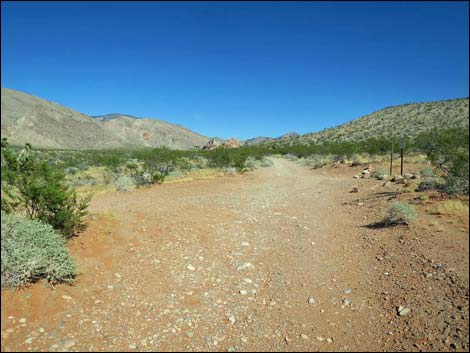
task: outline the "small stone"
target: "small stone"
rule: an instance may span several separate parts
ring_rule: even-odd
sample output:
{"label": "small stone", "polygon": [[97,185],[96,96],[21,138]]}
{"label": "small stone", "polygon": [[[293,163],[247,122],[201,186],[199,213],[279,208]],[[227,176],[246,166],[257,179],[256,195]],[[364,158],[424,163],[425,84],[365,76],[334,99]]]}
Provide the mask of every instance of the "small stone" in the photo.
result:
{"label": "small stone", "polygon": [[249,246],[249,242],[246,241],[242,241],[241,243],[241,247],[242,246],[244,247]]}
{"label": "small stone", "polygon": [[21,318],[19,321],[19,323],[23,323],[21,324],[26,323],[27,319],[25,318]]}
{"label": "small stone", "polygon": [[242,295],[246,295],[248,292],[246,290],[242,289],[238,292]]}
{"label": "small stone", "polygon": [[402,308],[404,309],[400,310],[398,314],[400,315],[398,316],[406,316],[410,314],[411,313],[411,309],[409,308]]}
{"label": "small stone", "polygon": [[308,339],[308,336],[304,334],[302,334],[299,336],[303,339]]}
{"label": "small stone", "polygon": [[69,337],[67,338],[66,338],[63,345],[66,349],[70,348],[75,345],[76,342],[74,338],[73,337]]}
{"label": "small stone", "polygon": [[323,340],[324,342],[324,338],[321,336],[317,336],[316,339],[317,340],[322,342]]}
{"label": "small stone", "polygon": [[329,343],[332,343],[333,341],[333,339],[332,338],[328,338],[325,340]]}
{"label": "small stone", "polygon": [[187,269],[191,271],[195,271],[196,270],[195,267],[190,264],[187,266]]}
{"label": "small stone", "polygon": [[45,331],[45,329],[41,327],[38,329],[39,332],[44,333]]}
{"label": "small stone", "polygon": [[189,337],[192,338],[194,335],[192,331],[189,331],[185,334]]}
{"label": "small stone", "polygon": [[233,346],[229,346],[227,350],[227,352],[235,352],[236,350],[237,349]]}
{"label": "small stone", "polygon": [[314,298],[310,297],[308,299],[308,303],[310,304],[314,304],[315,302]]}
{"label": "small stone", "polygon": [[204,341],[208,344],[210,344],[212,340],[211,336],[204,336]]}
{"label": "small stone", "polygon": [[343,290],[343,293],[346,294],[350,294],[351,292],[352,291],[348,288],[347,288]]}
{"label": "small stone", "polygon": [[351,191],[349,192],[354,193],[358,193],[359,191],[358,187],[353,187]]}
{"label": "small stone", "polygon": [[245,262],[247,263],[244,263],[237,267],[237,271],[240,271],[248,269],[254,267],[250,262]]}
{"label": "small stone", "polygon": [[343,303],[345,306],[350,305],[350,301],[347,299],[343,299]]}
{"label": "small stone", "polygon": [[250,284],[252,283],[252,280],[248,278],[246,278],[242,280],[245,281],[243,282]]}
{"label": "small stone", "polygon": [[120,277],[121,279],[121,274],[119,273],[115,273],[115,277],[119,279]]}
{"label": "small stone", "polygon": [[228,319],[231,324],[235,324],[236,323],[236,319],[233,315],[228,318],[230,319]]}
{"label": "small stone", "polygon": [[26,344],[31,344],[33,340],[33,337],[31,337],[27,338],[24,342]]}
{"label": "small stone", "polygon": [[130,343],[129,345],[129,349],[137,349],[137,345],[134,343]]}

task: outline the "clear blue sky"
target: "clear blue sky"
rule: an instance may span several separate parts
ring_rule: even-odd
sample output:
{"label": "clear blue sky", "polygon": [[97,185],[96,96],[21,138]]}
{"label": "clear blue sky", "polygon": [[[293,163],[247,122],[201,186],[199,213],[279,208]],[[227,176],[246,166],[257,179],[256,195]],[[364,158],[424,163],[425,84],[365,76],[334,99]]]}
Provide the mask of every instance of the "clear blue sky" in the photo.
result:
{"label": "clear blue sky", "polygon": [[118,112],[144,117],[153,117],[180,124],[208,136],[248,138],[260,135],[277,136],[290,131],[305,133],[336,125],[387,106],[411,102],[465,97],[469,96],[469,2],[330,3],[326,2],[209,2],[152,3],[148,2],[2,2],[1,85],[33,94],[56,102],[90,115]]}

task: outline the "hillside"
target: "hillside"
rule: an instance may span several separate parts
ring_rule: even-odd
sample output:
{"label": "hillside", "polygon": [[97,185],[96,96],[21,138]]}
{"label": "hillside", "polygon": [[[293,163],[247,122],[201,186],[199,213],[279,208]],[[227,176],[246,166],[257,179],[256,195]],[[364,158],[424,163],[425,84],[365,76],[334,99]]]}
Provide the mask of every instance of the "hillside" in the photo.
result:
{"label": "hillside", "polygon": [[10,89],[1,88],[1,136],[7,138],[12,145],[21,145],[27,142],[38,148],[69,149],[94,149],[151,147],[164,146],[176,149],[182,149],[191,148],[195,145],[203,145],[208,139],[181,126],[154,119],[142,119],[127,115],[119,114],[112,114],[93,118],[58,104],[25,93]]}
{"label": "hillside", "polygon": [[438,128],[442,129],[454,127],[469,128],[469,98],[454,99],[422,103],[407,104],[389,107],[383,109],[356,119],[344,124],[318,132],[303,135],[298,138],[301,142],[312,141],[316,142],[329,141],[358,141],[380,136],[398,136],[402,133],[411,138],[424,131],[434,128]]}
{"label": "hillside", "polygon": [[133,116],[122,114],[109,114],[101,116],[94,116],[94,119],[100,123],[107,130],[111,132],[120,138],[134,145],[149,147],[160,147],[164,146],[176,149],[188,149],[192,148],[196,145],[201,146],[207,142],[208,138],[202,135],[196,133],[179,125],[172,124],[161,120],[156,119],[138,118]]}

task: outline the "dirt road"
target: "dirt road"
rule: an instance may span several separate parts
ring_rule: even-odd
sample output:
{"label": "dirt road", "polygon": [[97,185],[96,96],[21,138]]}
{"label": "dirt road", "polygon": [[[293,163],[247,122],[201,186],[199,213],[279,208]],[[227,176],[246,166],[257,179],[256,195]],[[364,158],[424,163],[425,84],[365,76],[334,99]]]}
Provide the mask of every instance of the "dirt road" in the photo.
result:
{"label": "dirt road", "polygon": [[[366,226],[377,220],[383,210],[370,202],[370,208],[356,201],[373,195],[386,202],[378,181],[352,179],[353,167],[341,172],[313,171],[284,159],[274,159],[274,166],[242,175],[159,186],[126,193],[111,192],[93,199],[88,230],[70,242],[70,250],[81,272],[74,286],[58,286],[54,291],[40,283],[20,291],[2,290],[2,351],[23,350],[84,351],[151,350],[218,351],[300,350],[315,351],[468,349],[468,298],[468,234],[459,229],[455,238],[457,255],[453,255],[453,272],[443,267],[435,271],[444,273],[442,281],[428,282],[419,271],[429,265],[412,229],[376,229]],[[396,305],[410,306],[411,315],[397,316]],[[360,192],[355,194],[349,192],[353,186],[359,186]]]}

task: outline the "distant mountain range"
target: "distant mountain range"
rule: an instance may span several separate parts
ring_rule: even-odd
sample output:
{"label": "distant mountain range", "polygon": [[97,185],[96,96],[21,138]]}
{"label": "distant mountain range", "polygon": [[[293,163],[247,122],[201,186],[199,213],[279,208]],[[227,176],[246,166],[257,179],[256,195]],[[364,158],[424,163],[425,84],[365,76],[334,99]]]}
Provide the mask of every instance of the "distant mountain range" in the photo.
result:
{"label": "distant mountain range", "polygon": [[139,118],[129,115],[115,113],[106,115],[91,117],[55,103],[25,93],[10,89],[1,88],[1,136],[8,138],[10,144],[21,145],[27,142],[38,148],[69,149],[85,149],[159,147],[164,146],[175,149],[189,149],[195,146],[202,146],[208,141],[207,137],[180,126],[156,119]]}
{"label": "distant mountain range", "polygon": [[[135,148],[164,146],[175,149],[190,149],[196,146],[200,147],[206,144],[209,138],[178,125],[156,119],[141,118],[126,114],[116,113],[97,116],[89,116],[52,102],[16,90],[1,88],[1,135],[8,138],[10,144],[21,145],[27,142],[38,148],[73,149]],[[247,145],[266,144],[286,141],[293,142],[357,141],[380,136],[398,136],[403,133],[409,137],[415,137],[418,133],[434,128],[443,129],[453,127],[469,129],[469,98],[462,98],[430,102],[406,104],[388,107],[338,126],[312,133],[301,135],[291,132],[275,138],[261,136],[243,141]],[[222,139],[216,138],[217,142],[222,143]]]}

